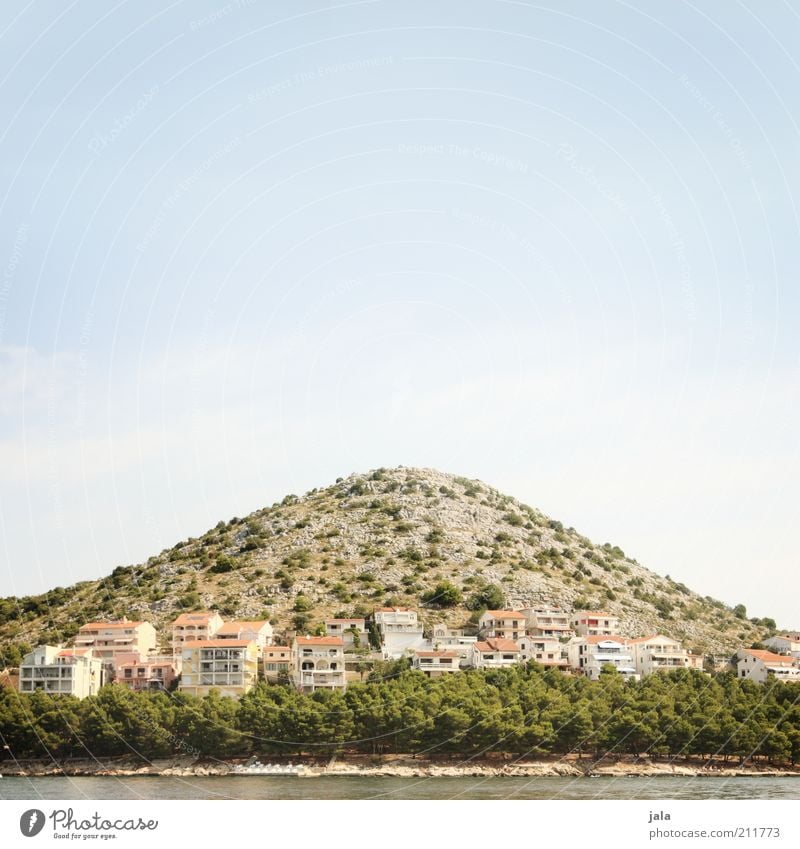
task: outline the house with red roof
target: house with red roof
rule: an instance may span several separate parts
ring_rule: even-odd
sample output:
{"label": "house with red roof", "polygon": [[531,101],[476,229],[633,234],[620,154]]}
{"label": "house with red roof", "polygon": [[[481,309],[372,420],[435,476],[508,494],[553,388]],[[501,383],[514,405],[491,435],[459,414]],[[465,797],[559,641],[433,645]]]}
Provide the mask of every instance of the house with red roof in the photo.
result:
{"label": "house with red roof", "polygon": [[776,680],[800,682],[800,666],[797,659],[787,655],[781,655],[765,650],[742,649],[737,652],[736,670],[738,678],[751,680],[761,684],[769,680]]}

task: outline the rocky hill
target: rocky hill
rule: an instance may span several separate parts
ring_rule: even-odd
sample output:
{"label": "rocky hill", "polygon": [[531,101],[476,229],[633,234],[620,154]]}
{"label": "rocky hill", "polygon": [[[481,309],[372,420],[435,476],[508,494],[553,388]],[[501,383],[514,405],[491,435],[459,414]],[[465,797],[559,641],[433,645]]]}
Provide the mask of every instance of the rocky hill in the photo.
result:
{"label": "rocky hill", "polygon": [[294,496],[244,517],[220,522],[201,537],[184,540],[138,566],[117,567],[107,578],[54,589],[43,595],[0,600],[0,647],[67,641],[84,621],[124,616],[153,621],[167,643],[169,622],[181,611],[215,607],[227,618],[270,618],[278,629],[312,630],[325,615],[363,615],[377,606],[392,604],[415,606],[427,624],[442,620],[456,626],[475,621],[478,607],[503,601],[508,608],[547,603],[566,608],[603,608],[621,615],[624,634],[635,635],[658,631],[683,639],[688,647],[709,652],[728,652],[763,638],[775,625],[769,620],[746,620],[744,608],[731,609],[710,597],[700,597],[682,584],[652,573],[609,543],[599,545],[538,511],[480,482],[430,470],[399,467],[349,476],[326,488]]}

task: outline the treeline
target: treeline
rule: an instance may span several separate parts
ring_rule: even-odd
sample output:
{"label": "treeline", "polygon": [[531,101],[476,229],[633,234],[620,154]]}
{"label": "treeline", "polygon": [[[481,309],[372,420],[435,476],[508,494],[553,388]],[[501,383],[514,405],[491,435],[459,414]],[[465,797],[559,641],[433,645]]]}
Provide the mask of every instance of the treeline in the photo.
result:
{"label": "treeline", "polygon": [[0,690],[0,758],[31,758],[104,757],[134,754],[149,759],[185,754],[222,759],[255,754],[261,756],[312,754],[327,758],[332,752],[457,754],[469,757],[497,751],[525,757],[578,753],[594,756],[647,753],[654,757],[717,756],[794,764],[800,762],[800,685],[780,682],[762,687],[727,674],[713,678],[688,670],[650,676],[640,682],[626,682],[613,671],[604,672],[597,683],[532,666],[467,672],[431,680],[399,663],[386,665],[367,682],[350,685],[346,692],[321,691],[305,696],[286,686],[260,684],[238,702],[215,693],[200,699],[181,693],[136,693],[112,684],[88,699]]}

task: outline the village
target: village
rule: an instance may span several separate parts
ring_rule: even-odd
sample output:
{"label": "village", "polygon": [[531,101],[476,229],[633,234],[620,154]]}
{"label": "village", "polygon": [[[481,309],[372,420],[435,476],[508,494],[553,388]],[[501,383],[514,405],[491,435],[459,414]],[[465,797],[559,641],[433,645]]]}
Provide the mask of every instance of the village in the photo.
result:
{"label": "village", "polygon": [[604,611],[567,611],[550,607],[484,611],[474,629],[455,629],[439,624],[424,629],[416,610],[405,607],[383,607],[364,618],[326,618],[313,635],[290,632],[279,639],[269,621],[224,621],[216,611],[183,612],[171,624],[171,645],[159,647],[156,629],[150,622],[128,620],[93,622],[81,626],[71,646],[40,645],[24,656],[18,670],[4,670],[0,682],[27,694],[36,691],[84,698],[96,694],[106,683],[141,691],[178,690],[201,697],[216,689],[222,695],[239,699],[260,681],[293,686],[300,692],[346,689],[349,682],[361,681],[377,662],[406,659],[414,669],[429,677],[446,676],[470,669],[492,669],[533,662],[541,666],[596,681],[609,666],[626,679],[639,680],[655,673],[691,668],[705,674],[733,671],[737,678],[762,684],[774,680],[800,682],[800,632],[782,634],[763,640],[763,648],[741,648],[732,656],[708,656],[687,649],[677,640],[663,634],[636,637],[620,636],[623,624],[618,616]]}

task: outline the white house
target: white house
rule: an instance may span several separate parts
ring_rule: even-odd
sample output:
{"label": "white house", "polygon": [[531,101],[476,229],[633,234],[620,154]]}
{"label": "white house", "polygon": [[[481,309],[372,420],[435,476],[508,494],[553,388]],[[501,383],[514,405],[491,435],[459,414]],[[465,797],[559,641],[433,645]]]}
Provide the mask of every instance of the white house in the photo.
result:
{"label": "white house", "polygon": [[41,690],[49,694],[71,695],[80,699],[96,694],[104,682],[103,661],[94,657],[90,649],[63,649],[59,646],[42,645],[25,655],[20,666],[19,687],[21,692],[31,692]]}
{"label": "white house", "polygon": [[771,637],[762,641],[768,648],[778,654],[789,655],[800,660],[800,633],[794,632]]}
{"label": "white house", "polygon": [[227,621],[218,627],[214,635],[214,639],[221,640],[232,640],[254,642],[260,652],[272,642],[273,630],[272,626],[267,620],[247,621]]}
{"label": "white house", "polygon": [[406,607],[392,607],[377,609],[373,614],[373,620],[381,638],[384,657],[396,659],[408,654],[419,648],[424,648],[425,644],[422,627],[418,620],[416,611]]}
{"label": "white house", "polygon": [[520,647],[515,641],[503,638],[492,637],[483,641],[479,639],[473,646],[472,666],[476,668],[494,668],[510,666],[520,663],[522,659]]}
{"label": "white house", "polygon": [[615,636],[620,630],[620,620],[616,615],[601,611],[575,611],[572,616],[572,623],[573,629],[578,636]]}
{"label": "white house", "polygon": [[321,688],[345,690],[346,686],[345,661],[342,638],[329,636],[296,636],[292,645],[292,659],[293,681],[298,690],[309,693]]}
{"label": "white house", "polygon": [[510,640],[516,640],[525,635],[526,631],[526,618],[524,612],[512,610],[486,610],[479,619],[479,627],[481,636],[491,638],[500,638]]}
{"label": "white house", "polygon": [[800,681],[800,668],[796,659],[790,656],[775,654],[769,651],[746,649],[737,651],[737,678],[753,680],[758,683],[763,683],[770,679],[796,682]]}
{"label": "white house", "polygon": [[439,677],[446,674],[460,671],[460,660],[458,652],[443,650],[423,650],[417,649],[412,656],[412,667],[421,671],[429,677]]}
{"label": "white house", "polygon": [[637,673],[642,677],[658,671],[671,671],[677,669],[687,668],[689,664],[687,652],[683,649],[680,642],[676,640],[661,634],[627,640]]}
{"label": "white house", "polygon": [[611,665],[621,674],[627,677],[638,677],[631,652],[624,637],[615,636],[587,635],[574,637],[567,645],[567,654],[570,666],[593,680],[597,680],[604,666]]}
{"label": "white house", "polygon": [[570,614],[565,611],[549,607],[537,607],[535,608],[523,608],[520,612],[525,615],[527,633],[532,636],[548,637],[558,639],[574,637],[574,631],[570,621]]}
{"label": "white house", "polygon": [[472,662],[473,645],[478,641],[477,636],[464,634],[463,629],[451,629],[442,624],[436,624],[433,629],[431,644],[434,649],[454,651],[459,655],[459,662],[462,667],[470,666]]}
{"label": "white house", "polygon": [[334,618],[324,620],[325,627],[327,636],[333,636],[342,638],[343,644],[345,650],[362,647],[369,648],[369,643],[365,620],[364,618]]}
{"label": "white house", "polygon": [[564,669],[568,667],[569,663],[563,652],[563,647],[558,638],[539,636],[524,636],[518,642],[521,652],[521,660],[526,661],[532,660],[543,666]]}

